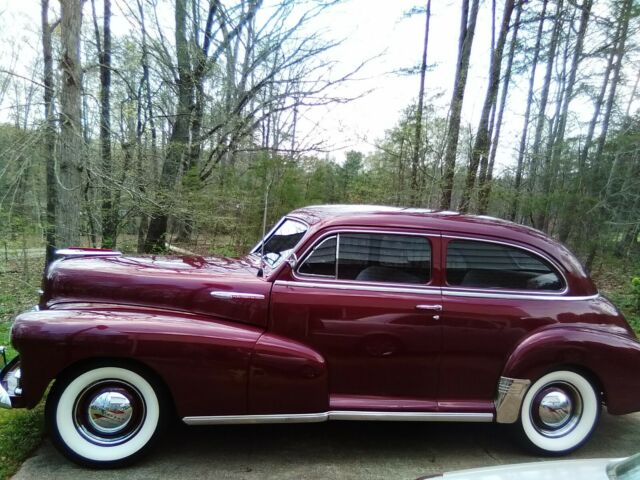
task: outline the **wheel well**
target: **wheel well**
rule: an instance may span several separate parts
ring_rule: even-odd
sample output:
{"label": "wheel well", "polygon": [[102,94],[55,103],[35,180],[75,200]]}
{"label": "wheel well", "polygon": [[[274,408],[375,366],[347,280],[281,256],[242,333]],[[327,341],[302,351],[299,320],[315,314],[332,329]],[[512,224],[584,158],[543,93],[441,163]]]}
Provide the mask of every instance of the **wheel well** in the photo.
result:
{"label": "wheel well", "polygon": [[138,360],[116,357],[90,357],[75,362],[67,366],[55,376],[56,383],[60,379],[73,374],[77,372],[88,368],[108,365],[131,369],[142,374],[156,386],[158,387],[160,396],[162,396],[169,414],[170,415],[177,418],[175,403],[170,390],[164,379],[158,372],[148,365]]}

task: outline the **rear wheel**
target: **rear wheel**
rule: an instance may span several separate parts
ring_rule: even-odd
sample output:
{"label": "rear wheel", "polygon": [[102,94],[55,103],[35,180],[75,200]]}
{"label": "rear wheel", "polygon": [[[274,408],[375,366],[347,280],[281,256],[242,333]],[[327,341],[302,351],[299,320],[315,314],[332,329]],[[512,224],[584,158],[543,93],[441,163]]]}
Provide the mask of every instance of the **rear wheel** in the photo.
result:
{"label": "rear wheel", "polygon": [[556,371],[543,376],[530,387],[522,403],[520,415],[520,427],[522,435],[530,447],[540,452],[553,455],[561,455],[577,449],[589,438],[597,423],[600,412],[600,398],[593,386],[584,376],[572,371]]}
{"label": "rear wheel", "polygon": [[75,462],[92,467],[103,467],[118,466],[129,463],[144,453],[158,435],[163,411],[160,390],[151,377],[141,370],[127,366],[103,364],[95,364],[65,375],[57,380],[47,400],[46,411],[47,422],[53,443],[62,453]]}

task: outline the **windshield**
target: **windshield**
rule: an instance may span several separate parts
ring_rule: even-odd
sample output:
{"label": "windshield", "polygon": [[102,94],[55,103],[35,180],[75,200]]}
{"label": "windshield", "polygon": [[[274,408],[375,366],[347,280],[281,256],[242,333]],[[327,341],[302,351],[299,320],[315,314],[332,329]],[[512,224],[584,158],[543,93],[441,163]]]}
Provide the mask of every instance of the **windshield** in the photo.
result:
{"label": "windshield", "polygon": [[[307,226],[301,222],[286,218],[267,236],[264,242],[264,260],[267,265],[273,267],[288,257],[289,255],[307,231]],[[260,255],[262,250],[262,242],[254,249],[253,253]]]}
{"label": "windshield", "polygon": [[623,460],[609,464],[606,472],[610,480],[637,480],[640,476],[640,453]]}

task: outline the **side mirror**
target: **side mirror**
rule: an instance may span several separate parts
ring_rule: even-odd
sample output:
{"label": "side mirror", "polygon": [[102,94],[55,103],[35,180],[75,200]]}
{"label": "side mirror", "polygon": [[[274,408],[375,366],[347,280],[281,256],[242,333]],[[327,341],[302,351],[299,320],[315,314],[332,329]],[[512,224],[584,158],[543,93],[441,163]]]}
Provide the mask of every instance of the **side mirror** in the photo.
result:
{"label": "side mirror", "polygon": [[287,263],[290,265],[292,272],[296,268],[298,260],[296,255],[297,254],[293,253],[286,259]]}

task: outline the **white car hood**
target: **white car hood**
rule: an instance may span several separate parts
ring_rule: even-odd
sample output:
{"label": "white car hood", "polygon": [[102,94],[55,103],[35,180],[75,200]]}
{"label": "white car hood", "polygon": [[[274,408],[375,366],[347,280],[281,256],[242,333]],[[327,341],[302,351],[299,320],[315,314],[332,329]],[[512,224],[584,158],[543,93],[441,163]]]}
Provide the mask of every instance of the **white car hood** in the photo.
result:
{"label": "white car hood", "polygon": [[465,470],[443,474],[443,479],[450,480],[566,480],[608,480],[606,469],[607,465],[617,459],[591,459],[585,460],[545,461]]}

